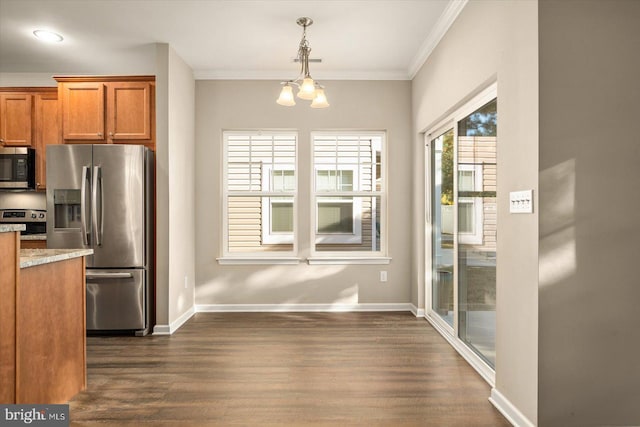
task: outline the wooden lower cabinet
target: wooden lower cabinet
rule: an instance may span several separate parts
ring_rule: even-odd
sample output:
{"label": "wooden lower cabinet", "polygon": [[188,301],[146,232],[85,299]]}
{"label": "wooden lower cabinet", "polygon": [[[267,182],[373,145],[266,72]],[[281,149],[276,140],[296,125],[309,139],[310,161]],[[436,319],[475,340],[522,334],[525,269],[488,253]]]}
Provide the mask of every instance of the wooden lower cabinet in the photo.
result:
{"label": "wooden lower cabinet", "polygon": [[0,404],[61,404],[67,402],[80,391],[86,388],[86,330],[85,257],[80,257],[23,268],[19,268],[20,232],[0,232],[0,323]]}
{"label": "wooden lower cabinet", "polygon": [[80,257],[21,269],[16,295],[16,322],[17,326],[16,343],[16,403],[34,404],[41,403],[65,403],[80,391],[86,388],[86,369],[85,350],[86,342],[85,319],[85,281],[84,277],[85,265],[84,257]]}
{"label": "wooden lower cabinet", "polygon": [[16,341],[16,330],[15,313],[16,299],[15,286],[19,271],[19,257],[18,253],[20,241],[20,232],[0,232],[0,350],[0,404],[15,403],[15,393],[16,359],[15,355]]}
{"label": "wooden lower cabinet", "polygon": [[46,240],[21,240],[21,248],[24,249],[46,249]]}

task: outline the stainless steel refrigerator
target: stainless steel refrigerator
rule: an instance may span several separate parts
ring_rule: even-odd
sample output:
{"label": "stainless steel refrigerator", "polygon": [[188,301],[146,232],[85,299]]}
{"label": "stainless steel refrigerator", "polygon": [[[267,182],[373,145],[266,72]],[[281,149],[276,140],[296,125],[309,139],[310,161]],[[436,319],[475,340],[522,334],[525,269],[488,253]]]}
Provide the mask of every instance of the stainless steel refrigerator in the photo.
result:
{"label": "stainless steel refrigerator", "polygon": [[96,331],[133,332],[137,335],[146,335],[151,328],[153,276],[153,152],[143,145],[48,145],[47,153],[47,248],[91,248],[95,252],[86,259],[86,324],[88,332]]}

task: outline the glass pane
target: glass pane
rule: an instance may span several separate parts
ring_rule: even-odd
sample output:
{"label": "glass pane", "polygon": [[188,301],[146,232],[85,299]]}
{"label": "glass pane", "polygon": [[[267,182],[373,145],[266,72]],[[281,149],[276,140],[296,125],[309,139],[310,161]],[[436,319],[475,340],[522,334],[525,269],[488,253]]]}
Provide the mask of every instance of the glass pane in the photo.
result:
{"label": "glass pane", "polygon": [[12,178],[13,173],[12,168],[12,160],[9,158],[0,158],[0,181],[10,181]]}
{"label": "glass pane", "polygon": [[319,202],[317,212],[317,233],[345,233],[352,234],[354,229],[353,208],[353,200],[345,200]]}
{"label": "glass pane", "polygon": [[316,251],[380,251],[380,222],[381,206],[380,197],[318,197],[316,208]]}
{"label": "glass pane", "polygon": [[470,170],[463,170],[458,172],[458,185],[459,191],[474,191],[474,172]]}
{"label": "glass pane", "polygon": [[[295,135],[240,135],[234,134],[227,136],[226,146],[227,162],[227,190],[231,192],[238,191],[295,191],[295,184],[293,173],[295,169],[296,139]],[[275,186],[281,186],[282,190],[275,190]]]}
{"label": "glass pane", "polygon": [[450,130],[431,141],[433,155],[432,198],[433,221],[432,228],[433,243],[432,258],[432,310],[436,313],[453,328],[454,309],[453,278],[453,253],[454,247],[453,240],[454,218],[453,192],[454,178],[453,149],[454,131]]}
{"label": "glass pane", "polygon": [[318,170],[316,173],[316,187],[317,191],[353,191],[354,175],[353,170]]}
{"label": "glass pane", "polygon": [[457,147],[458,173],[459,181],[456,196],[458,203],[458,305],[459,337],[493,367],[495,363],[495,321],[496,299],[496,241],[497,219],[496,199],[497,121],[497,103],[494,99],[459,122]]}
{"label": "glass pane", "polygon": [[272,197],[271,204],[271,233],[293,233],[293,204],[290,202],[275,201]]}
{"label": "glass pane", "polygon": [[458,213],[458,229],[459,233],[474,233],[474,202],[464,202],[459,200]]}
{"label": "glass pane", "polygon": [[271,228],[274,224],[271,212],[272,207],[277,206],[275,218],[277,227],[284,229],[288,227],[287,221],[291,221],[291,232],[293,228],[293,198],[279,198],[275,201],[268,197],[254,196],[229,196],[228,201],[228,252],[233,253],[269,251],[293,251],[293,233],[286,233],[278,238],[278,234],[273,235]]}
{"label": "glass pane", "polygon": [[295,191],[295,179],[293,170],[272,170],[272,178],[273,182],[272,187],[272,191]]}

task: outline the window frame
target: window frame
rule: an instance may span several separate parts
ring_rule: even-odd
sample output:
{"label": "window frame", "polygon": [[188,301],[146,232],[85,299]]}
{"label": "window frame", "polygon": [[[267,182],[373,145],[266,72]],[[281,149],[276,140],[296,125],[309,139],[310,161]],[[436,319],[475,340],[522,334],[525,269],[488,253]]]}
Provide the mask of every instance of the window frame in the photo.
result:
{"label": "window frame", "polygon": [[[221,223],[222,227],[221,252],[222,256],[217,259],[220,264],[258,264],[299,263],[298,252],[298,198],[299,136],[297,130],[222,130],[222,147],[221,190],[222,202]],[[258,190],[237,191],[237,190],[230,191],[228,183],[229,159],[229,136],[241,136],[249,138],[256,136],[269,136],[273,138],[280,136],[293,137],[295,154],[293,167],[294,175],[294,190],[277,192]],[[247,251],[233,252],[229,250],[229,197],[261,197],[261,207],[265,202],[265,198],[278,197],[293,197],[293,232],[289,242],[270,243],[262,240],[262,244],[291,244],[293,248],[289,251],[275,250]],[[277,166],[276,170],[281,170],[281,165],[274,164],[266,165],[262,164],[261,189],[264,182],[264,169],[273,170],[274,166]],[[261,215],[261,240],[263,235],[265,216]]]}
{"label": "window frame", "polygon": [[[387,131],[367,130],[351,130],[347,131],[333,130],[319,130],[311,132],[310,139],[310,163],[313,174],[310,181],[311,201],[311,209],[310,252],[311,256],[308,260],[310,264],[328,264],[332,263],[345,264],[351,263],[382,264],[388,264],[390,260],[387,255],[387,187]],[[322,137],[354,137],[379,139],[381,147],[380,152],[380,176],[377,176],[375,151],[372,151],[372,182],[370,191],[362,191],[358,185],[358,190],[350,191],[316,191],[316,184],[317,170],[324,170],[329,169],[328,165],[315,164],[315,154],[316,140]],[[375,245],[376,239],[375,227],[372,227],[372,240],[376,250],[363,250],[326,251],[317,249],[317,244],[359,244],[362,240],[357,243],[337,240],[331,241],[328,233],[317,233],[317,213],[318,199],[333,197],[353,197],[354,203],[354,217],[358,216],[358,220],[360,224],[360,233],[362,237],[362,208],[361,204],[364,198],[379,199],[380,217],[378,223],[375,206],[372,210],[372,222],[379,225],[380,245]],[[360,170],[362,163],[355,165],[343,165],[345,169],[355,168],[354,179],[354,188],[356,188],[356,177],[360,177]],[[381,190],[375,190],[379,181]],[[319,241],[318,236],[324,237]],[[354,234],[356,229],[354,223]],[[361,206],[356,206],[359,202]]]}
{"label": "window frame", "polygon": [[[268,244],[294,244],[296,214],[295,209],[295,200],[291,200],[294,229],[290,232],[278,232],[274,233],[272,230],[272,215],[273,199],[274,197],[263,198],[261,202],[262,210],[262,217],[263,223],[268,225],[261,228],[262,242]],[[273,177],[273,171],[294,171],[293,177],[295,182],[297,177],[295,173],[295,169],[289,167],[285,168],[279,167],[274,170],[274,165],[265,165],[262,171],[262,187],[265,188],[265,182],[271,192],[272,190],[271,185]],[[294,182],[294,192],[297,186]]]}
{"label": "window frame", "polygon": [[[336,196],[335,193],[343,191],[319,191],[316,189],[314,209],[315,209],[314,234],[316,236],[314,246],[317,244],[362,244],[362,202],[361,198],[352,197],[350,201],[341,197],[347,196]],[[319,220],[319,208],[322,203],[340,203],[352,205],[352,228],[353,232],[349,233],[335,232],[318,232]],[[347,165],[338,169],[328,167],[319,167],[314,165],[314,174],[312,178],[314,187],[317,182],[318,171],[352,171],[352,182],[355,183],[359,180],[358,166],[352,165]],[[332,193],[334,196],[324,196],[323,193]],[[318,201],[319,198],[324,199],[322,202]]]}
{"label": "window frame", "polygon": [[[461,197],[457,196],[457,210],[461,204],[470,205],[473,213],[473,225],[474,229],[470,232],[466,231],[461,231],[458,227],[458,234],[461,244],[482,244],[483,240],[483,224],[484,218],[482,198],[478,197]],[[473,191],[478,188],[482,188],[483,182],[482,166],[478,165],[458,164],[458,172],[465,171],[473,172],[473,183],[474,187]],[[459,187],[459,175],[457,181]]]}

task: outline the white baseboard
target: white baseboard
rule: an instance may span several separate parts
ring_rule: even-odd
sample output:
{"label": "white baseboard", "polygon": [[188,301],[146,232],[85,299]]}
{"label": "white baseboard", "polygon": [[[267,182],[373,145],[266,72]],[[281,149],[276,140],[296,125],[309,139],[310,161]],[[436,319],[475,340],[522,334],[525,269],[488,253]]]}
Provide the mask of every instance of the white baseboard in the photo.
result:
{"label": "white baseboard", "polygon": [[170,335],[170,327],[171,326],[167,325],[156,324],[153,329],[153,331],[152,335]]}
{"label": "white baseboard", "polygon": [[534,427],[534,424],[525,416],[501,393],[494,387],[491,391],[491,395],[488,400],[494,405],[511,424],[517,427]]}
{"label": "white baseboard", "polygon": [[411,311],[411,303],[363,303],[361,304],[196,304],[196,312],[343,312],[366,311]]}
{"label": "white baseboard", "polygon": [[413,303],[410,304],[411,308],[411,312],[417,317],[424,317],[425,315],[425,310],[421,308],[416,307]]}
{"label": "white baseboard", "polygon": [[201,312],[214,312],[218,313],[231,312],[357,312],[410,311],[419,317],[422,309],[418,309],[410,303],[364,303],[362,304],[198,304],[192,307],[177,319],[169,325],[157,324],[153,330],[153,335],[171,335],[177,330],[196,313]]}
{"label": "white baseboard", "polygon": [[172,335],[176,331],[187,321],[196,313],[196,306],[191,306],[187,311],[169,325],[155,325],[153,331],[153,335]]}

